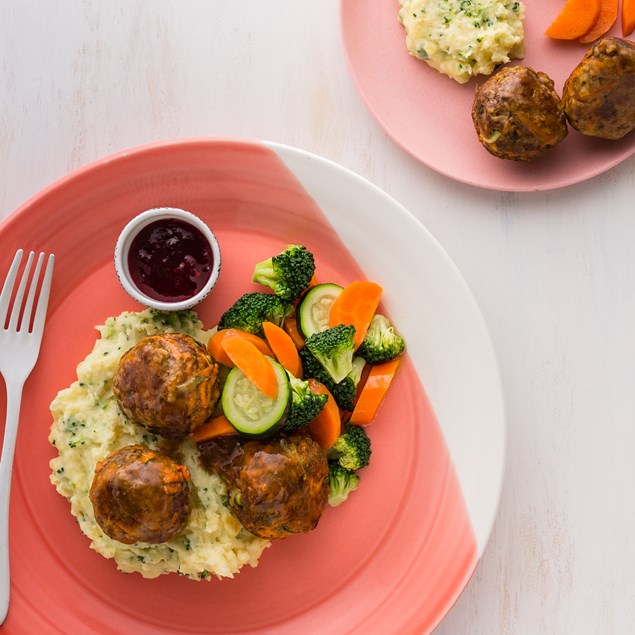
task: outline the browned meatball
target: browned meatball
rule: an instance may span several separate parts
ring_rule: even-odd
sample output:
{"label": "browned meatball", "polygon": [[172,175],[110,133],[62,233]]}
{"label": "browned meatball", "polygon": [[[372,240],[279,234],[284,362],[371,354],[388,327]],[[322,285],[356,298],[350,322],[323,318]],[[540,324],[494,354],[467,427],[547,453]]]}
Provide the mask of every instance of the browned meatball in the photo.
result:
{"label": "browned meatball", "polygon": [[566,114],[572,126],[584,134],[609,139],[619,139],[635,128],[635,43],[615,37],[605,37],[593,45],[565,82],[563,90],[563,103]]}
{"label": "browned meatball", "polygon": [[264,440],[246,440],[239,437],[223,437],[201,446],[201,452],[204,463],[218,472],[228,485],[230,504],[236,516],[245,528],[253,534],[266,539],[279,539],[293,534],[311,531],[316,527],[328,498],[328,467],[325,453],[306,432],[301,431],[287,435],[277,435]]}
{"label": "browned meatball", "polygon": [[218,378],[218,366],[203,345],[190,336],[182,334],[162,334],[145,338],[122,356],[113,379],[113,390],[122,411],[132,420],[146,427],[150,432],[170,438],[182,437],[194,431],[213,413],[220,397],[220,390]]}
{"label": "browned meatball", "polygon": [[472,109],[472,117],[479,140],[490,153],[500,158],[518,161],[529,161],[542,157],[552,148],[563,140],[568,134],[566,119],[560,100],[554,89],[553,81],[544,73],[520,65],[511,67],[504,67],[480,86],[477,90]]}
{"label": "browned meatball", "polygon": [[189,488],[189,473],[185,467],[180,466],[167,456],[141,445],[130,445],[113,452],[97,465],[90,492],[90,497],[96,521],[107,536],[122,543],[131,544],[136,542],[161,543],[175,537],[187,523],[190,511]]}

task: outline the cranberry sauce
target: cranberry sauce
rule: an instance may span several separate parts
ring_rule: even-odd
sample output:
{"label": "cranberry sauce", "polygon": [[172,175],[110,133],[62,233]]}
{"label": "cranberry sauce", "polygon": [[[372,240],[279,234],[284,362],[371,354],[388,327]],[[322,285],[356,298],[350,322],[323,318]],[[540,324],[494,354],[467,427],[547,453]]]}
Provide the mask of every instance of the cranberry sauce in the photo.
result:
{"label": "cranberry sauce", "polygon": [[205,285],[211,277],[213,265],[212,249],[207,239],[197,228],[182,220],[169,218],[152,222],[141,230],[133,240],[128,255],[128,266],[132,280],[139,290],[152,299],[167,302],[177,302],[189,299],[198,293]]}

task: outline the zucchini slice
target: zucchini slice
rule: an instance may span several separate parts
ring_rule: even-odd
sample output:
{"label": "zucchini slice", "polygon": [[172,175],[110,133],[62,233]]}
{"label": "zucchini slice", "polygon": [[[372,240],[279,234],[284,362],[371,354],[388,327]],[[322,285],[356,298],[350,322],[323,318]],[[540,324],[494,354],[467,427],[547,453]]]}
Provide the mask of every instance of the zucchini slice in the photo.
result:
{"label": "zucchini slice", "polygon": [[221,401],[223,411],[227,419],[241,435],[253,438],[263,438],[276,432],[284,423],[286,419],[291,397],[291,392],[287,372],[279,363],[268,357],[267,358],[273,365],[278,385],[278,393],[275,399],[271,399],[257,388],[237,366],[229,372],[223,388]]}
{"label": "zucchini slice", "polygon": [[297,323],[304,337],[307,338],[315,333],[329,329],[329,312],[334,300],[339,296],[343,289],[341,286],[333,283],[323,283],[315,286],[307,292],[298,306],[297,311]]}

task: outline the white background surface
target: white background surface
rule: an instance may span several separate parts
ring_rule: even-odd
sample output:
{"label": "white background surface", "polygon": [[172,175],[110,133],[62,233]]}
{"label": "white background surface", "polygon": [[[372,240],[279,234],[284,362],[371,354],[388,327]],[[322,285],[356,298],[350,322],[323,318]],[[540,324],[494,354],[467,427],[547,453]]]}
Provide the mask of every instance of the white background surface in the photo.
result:
{"label": "white background surface", "polygon": [[489,544],[471,582],[436,634],[625,634],[635,632],[635,506],[631,489],[635,480],[635,196],[635,158],[586,183],[547,193],[513,194],[476,190],[439,176],[406,155],[382,131],[364,107],[352,83],[342,52],[337,1],[247,0],[0,0],[0,219],[8,215],[31,195],[68,171],[117,150],[167,138],[198,136],[235,136],[267,139],[304,148],[333,160],[366,177],[406,206],[437,238],[462,271],[483,311],[499,357],[508,409],[508,462],[499,515]]}

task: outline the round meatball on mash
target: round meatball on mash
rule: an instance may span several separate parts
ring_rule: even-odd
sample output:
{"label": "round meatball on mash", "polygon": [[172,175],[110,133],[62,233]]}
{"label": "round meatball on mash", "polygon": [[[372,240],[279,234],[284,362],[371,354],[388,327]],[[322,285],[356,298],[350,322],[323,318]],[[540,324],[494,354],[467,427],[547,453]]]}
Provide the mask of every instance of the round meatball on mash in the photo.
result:
{"label": "round meatball on mash", "polygon": [[204,346],[189,335],[177,333],[166,333],[146,337],[122,356],[113,379],[113,391],[121,409],[131,420],[142,425],[151,433],[170,438],[179,438],[191,433],[211,416],[220,398],[218,367]]}
{"label": "round meatball on mash", "polygon": [[128,445],[114,452],[97,464],[89,495],[94,511],[95,519],[106,535],[124,544],[132,544],[136,542],[161,543],[171,539],[178,535],[188,522],[190,507],[188,482],[190,478],[187,468],[179,465],[168,456],[142,445]]}

